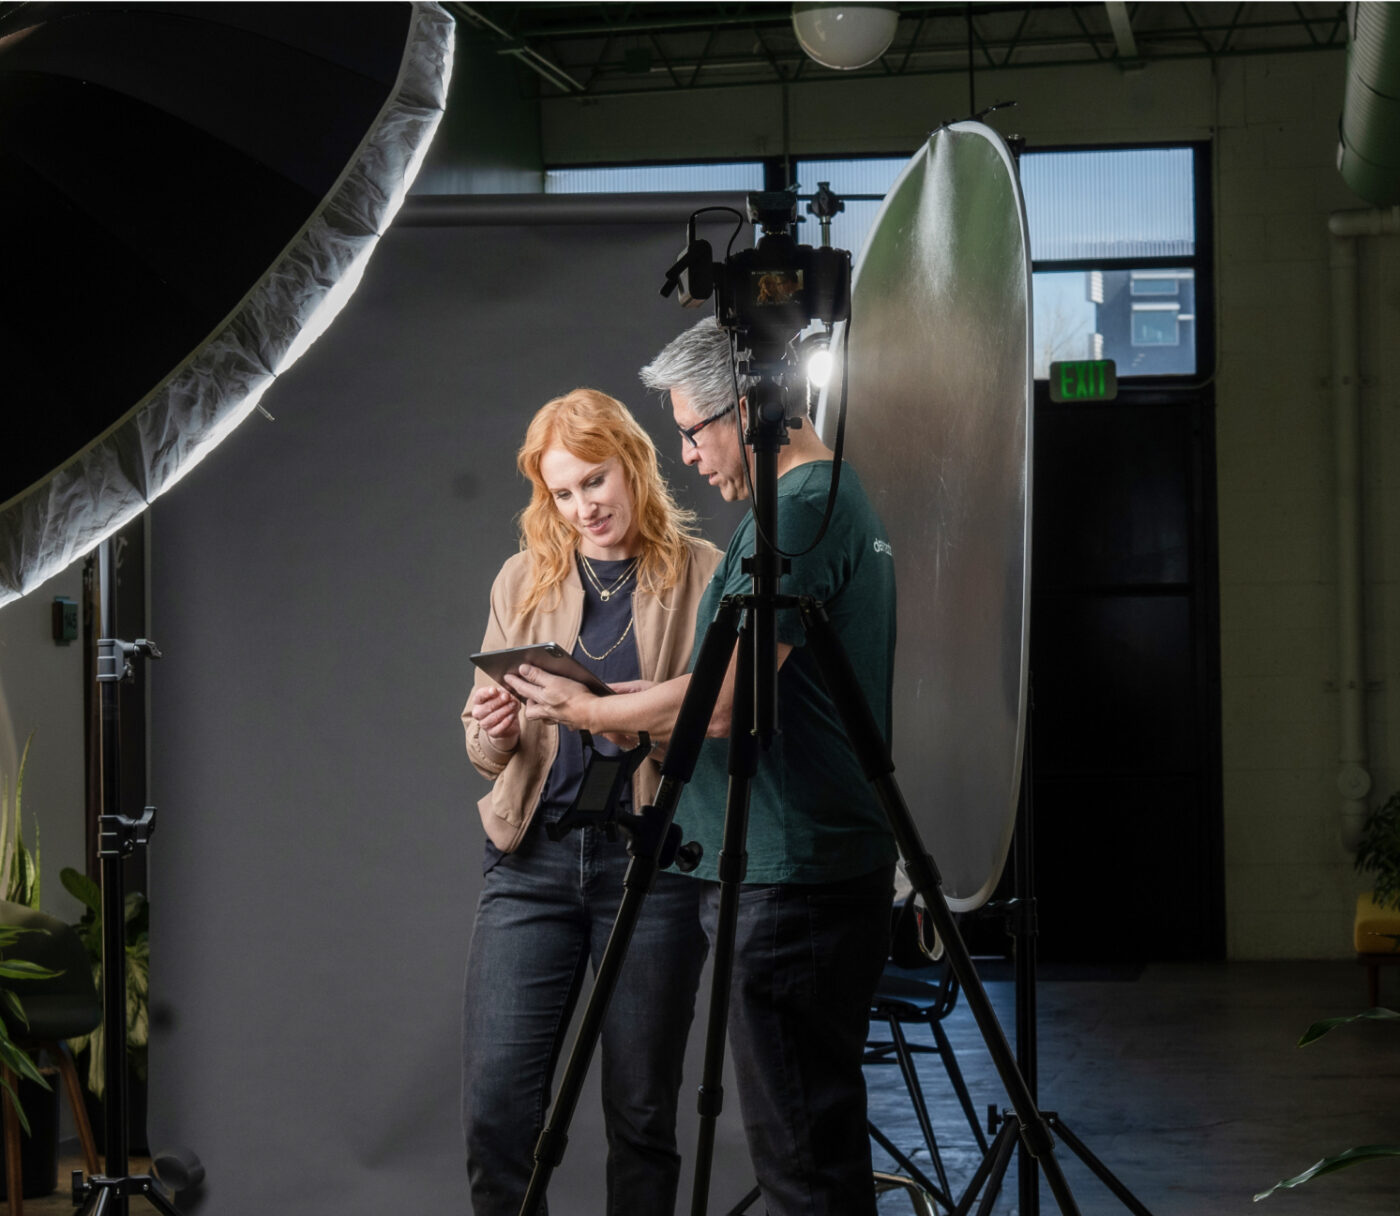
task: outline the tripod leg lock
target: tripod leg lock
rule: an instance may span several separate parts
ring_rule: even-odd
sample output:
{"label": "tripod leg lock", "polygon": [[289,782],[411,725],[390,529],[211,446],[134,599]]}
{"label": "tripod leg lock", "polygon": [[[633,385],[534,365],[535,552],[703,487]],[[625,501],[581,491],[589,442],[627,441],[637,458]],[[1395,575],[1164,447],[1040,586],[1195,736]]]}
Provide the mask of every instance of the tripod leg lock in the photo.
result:
{"label": "tripod leg lock", "polygon": [[567,1132],[553,1127],[545,1127],[538,1138],[534,1152],[534,1159],[551,1167],[556,1167],[562,1162],[568,1142]]}
{"label": "tripod leg lock", "polygon": [[722,1113],[723,1107],[724,1092],[722,1086],[708,1087],[702,1084],[697,1090],[697,1111],[701,1118],[716,1119]]}
{"label": "tripod leg lock", "polygon": [[748,856],[746,851],[741,851],[737,853],[722,850],[718,857],[717,868],[717,874],[719,882],[724,883],[741,884],[746,876]]}

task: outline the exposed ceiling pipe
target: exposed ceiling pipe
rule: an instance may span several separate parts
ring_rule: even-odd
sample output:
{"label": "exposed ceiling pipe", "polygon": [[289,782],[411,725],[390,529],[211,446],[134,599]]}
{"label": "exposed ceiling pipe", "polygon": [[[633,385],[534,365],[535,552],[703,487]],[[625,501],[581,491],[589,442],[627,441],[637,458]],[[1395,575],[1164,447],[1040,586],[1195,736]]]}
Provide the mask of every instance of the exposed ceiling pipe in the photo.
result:
{"label": "exposed ceiling pipe", "polygon": [[1370,204],[1386,206],[1400,202],[1400,6],[1393,3],[1352,3],[1349,13],[1350,34],[1337,160],[1338,168],[1351,190]]}
{"label": "exposed ceiling pipe", "polygon": [[1364,492],[1362,469],[1362,419],[1359,379],[1360,348],[1357,238],[1400,232],[1400,205],[1387,210],[1334,212],[1328,219],[1331,245],[1332,388],[1333,392],[1336,484],[1339,740],[1337,788],[1341,798],[1341,834],[1344,847],[1354,852],[1367,813],[1372,780],[1368,767],[1364,612],[1365,578],[1362,515]]}
{"label": "exposed ceiling pipe", "polygon": [[1105,7],[1117,48],[1119,59],[1128,62],[1135,62],[1138,58],[1138,51],[1127,6],[1124,0],[1107,0]]}

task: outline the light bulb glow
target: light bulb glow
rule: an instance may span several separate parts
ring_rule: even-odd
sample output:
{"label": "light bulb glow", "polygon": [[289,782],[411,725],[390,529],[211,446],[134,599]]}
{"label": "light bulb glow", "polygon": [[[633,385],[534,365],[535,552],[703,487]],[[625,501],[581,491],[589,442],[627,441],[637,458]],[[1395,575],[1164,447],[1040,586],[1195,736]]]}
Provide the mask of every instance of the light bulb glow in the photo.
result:
{"label": "light bulb glow", "polygon": [[830,349],[822,348],[813,352],[806,361],[806,372],[808,381],[813,388],[819,389],[825,387],[830,379],[834,362]]}

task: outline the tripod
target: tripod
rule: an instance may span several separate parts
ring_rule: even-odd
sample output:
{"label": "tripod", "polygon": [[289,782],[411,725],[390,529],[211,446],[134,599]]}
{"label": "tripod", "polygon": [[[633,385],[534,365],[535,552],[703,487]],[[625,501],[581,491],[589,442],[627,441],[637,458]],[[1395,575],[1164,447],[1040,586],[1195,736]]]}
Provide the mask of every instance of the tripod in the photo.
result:
{"label": "tripod", "polygon": [[[119,813],[120,683],[133,675],[135,658],[161,658],[160,652],[148,638],[131,643],[114,638],[115,574],[111,540],[103,541],[98,554],[100,608],[97,675],[100,691],[101,731],[101,803],[99,856],[103,923],[102,955],[103,1027],[106,1047],[104,1112],[105,1120],[105,1174],[85,1179],[81,1170],[72,1174],[73,1205],[83,1204],[81,1216],[127,1216],[130,1195],[140,1195],[166,1216],[180,1216],[160,1179],[149,1175],[129,1175],[129,1102],[126,1060],[127,1022],[126,1018],[125,883],[122,861],[147,842],[154,827],[155,808],[149,806],[135,819]],[[156,1165],[181,1191],[202,1181],[204,1170],[193,1153],[179,1149],[157,1154]]]}
{"label": "tripod", "polygon": [[[1078,1216],[1078,1208],[1053,1153],[1053,1135],[1018,1069],[941,890],[941,879],[893,778],[891,755],[846,653],[821,604],[779,595],[783,563],[771,539],[777,535],[777,461],[787,428],[786,407],[776,385],[760,382],[748,391],[750,429],[744,440],[753,447],[755,551],[744,568],[753,578],[753,595],[726,597],[705,636],[669,745],[654,803],[626,825],[631,855],[621,905],[549,1118],[536,1144],[534,1168],[520,1214],[530,1216],[539,1211],[552,1171],[562,1159],[569,1125],[642,902],[659,868],[675,857],[677,831],[672,821],[684,785],[690,778],[737,639],[739,647],[734,718],[730,739],[730,783],[719,868],[721,894],[715,941],[714,974],[699,1106],[701,1125],[696,1157],[692,1216],[706,1212],[716,1121],[722,1106],[721,1077],[740,883],[743,877],[749,782],[756,769],[758,750],[776,731],[776,610],[798,606],[808,642],[853,750],[882,807],[914,887],[923,898],[1010,1100],[1021,1144],[1045,1176],[1064,1216]],[[742,632],[737,629],[741,612],[746,614]]]}

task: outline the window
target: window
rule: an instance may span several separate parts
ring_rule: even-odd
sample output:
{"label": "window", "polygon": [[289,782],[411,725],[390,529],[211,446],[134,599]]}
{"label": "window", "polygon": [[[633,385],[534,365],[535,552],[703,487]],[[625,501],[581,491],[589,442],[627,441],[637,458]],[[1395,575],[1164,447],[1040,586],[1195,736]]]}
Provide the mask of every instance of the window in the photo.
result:
{"label": "window", "polygon": [[[1209,264],[1196,228],[1206,206],[1199,177],[1208,162],[1202,148],[1194,146],[1026,151],[1020,163],[1033,267],[1033,342],[1035,377],[1045,379],[1052,360],[1114,358],[1119,378],[1200,375],[1202,361],[1196,324],[1198,271]],[[799,241],[821,245],[821,228],[806,209],[821,184],[828,181],[845,208],[830,220],[830,243],[859,255],[888,192],[908,162],[902,157],[798,159],[787,169],[780,161],[549,170],[547,192],[612,191],[762,190],[786,184],[789,172],[799,185]]]}
{"label": "window", "polygon": [[762,162],[728,163],[549,169],[546,173],[545,192],[549,194],[584,193],[646,193],[657,192],[752,191],[764,189],[764,166]]}
{"label": "window", "polygon": [[1054,359],[1112,358],[1120,378],[1198,374],[1196,311],[1197,265],[1203,262],[1195,228],[1201,202],[1196,179],[1197,151],[1190,147],[1028,152],[1021,160],[1034,271],[1034,360],[1036,377],[1045,378]]}
{"label": "window", "polygon": [[1179,306],[1175,304],[1155,303],[1151,304],[1133,303],[1131,314],[1131,345],[1136,346],[1181,346]]}

